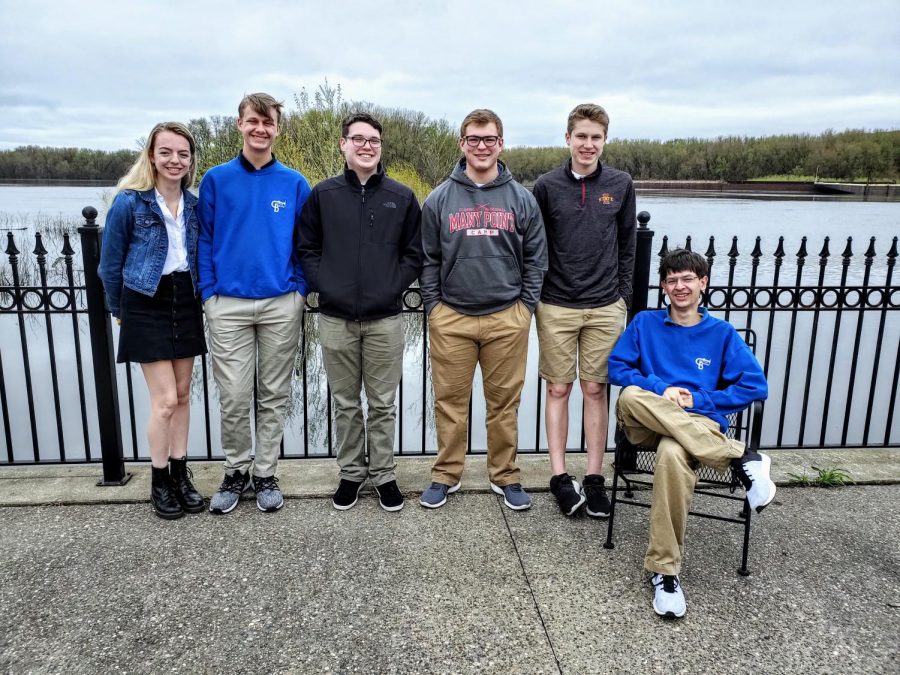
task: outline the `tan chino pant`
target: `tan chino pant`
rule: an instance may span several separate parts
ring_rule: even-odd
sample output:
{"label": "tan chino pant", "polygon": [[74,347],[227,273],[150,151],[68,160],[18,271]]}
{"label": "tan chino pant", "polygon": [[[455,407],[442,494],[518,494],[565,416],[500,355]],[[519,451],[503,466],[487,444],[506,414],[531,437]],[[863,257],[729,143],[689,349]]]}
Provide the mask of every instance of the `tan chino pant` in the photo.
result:
{"label": "tan chino pant", "polygon": [[687,520],[697,479],[695,471],[698,463],[707,465],[720,472],[726,471],[731,460],[743,456],[743,443],[725,437],[717,422],[705,416],[688,412],[668,399],[635,386],[629,386],[620,392],[617,407],[617,421],[631,443],[657,449],[650,514],[650,538],[644,562],[647,571],[665,575],[676,575],[680,573]]}
{"label": "tan chino pant", "polygon": [[531,313],[520,301],[497,313],[479,316],[464,315],[441,303],[432,310],[428,318],[430,354],[435,398],[438,452],[432,471],[432,481],[452,486],[459,482],[463,471],[467,443],[468,409],[476,363],[481,365],[486,403],[487,462],[490,481],[499,486],[520,482],[516,458],[518,443],[518,408],[525,375]]}
{"label": "tan chino pant", "polygon": [[293,292],[278,297],[258,299],[247,299],[215,295],[203,304],[209,330],[209,343],[214,375],[219,391],[221,418],[221,439],[226,472],[250,470],[252,445],[251,420],[254,373],[257,377],[256,445],[252,467],[253,475],[260,477],[273,476],[276,470],[290,390],[291,377],[299,342],[304,299],[299,293]]}

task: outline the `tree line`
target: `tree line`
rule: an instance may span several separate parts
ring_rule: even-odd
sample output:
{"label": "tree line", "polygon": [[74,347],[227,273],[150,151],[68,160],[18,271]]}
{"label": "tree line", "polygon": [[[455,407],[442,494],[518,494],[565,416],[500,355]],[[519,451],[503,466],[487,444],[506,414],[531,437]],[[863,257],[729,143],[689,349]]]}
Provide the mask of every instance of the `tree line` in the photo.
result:
{"label": "tree line", "polygon": [[[603,161],[632,175],[636,180],[708,180],[734,182],[765,178],[788,180],[821,178],[825,179],[877,181],[881,180],[896,181],[900,172],[900,130],[882,131],[847,130],[839,133],[830,130],[818,135],[802,134],[761,137],[721,137],[713,139],[688,138],[664,141],[646,140],[611,140],[604,149]],[[529,182],[563,162],[568,156],[568,149],[555,147],[523,147],[506,150],[504,156],[513,174],[520,180]]]}
{"label": "tree line", "polygon": [[31,146],[25,146],[10,150],[0,151],[0,179],[85,180],[118,180],[134,162],[137,152],[130,150],[107,151],[78,148],[66,148]]}
{"label": "tree line", "polygon": [[[900,173],[900,130],[850,131],[756,137],[687,138],[664,141],[627,139],[610,141],[605,148],[602,161],[630,173],[635,179],[740,181],[764,178],[791,180],[834,179],[841,180],[896,181]],[[391,176],[411,186],[420,199],[445,178],[460,155],[457,144],[458,130],[445,120],[435,120],[418,111],[380,107],[372,103],[344,101],[340,85],[334,88],[326,82],[311,93],[303,90],[293,98],[293,108],[284,112],[281,131],[274,153],[284,163],[303,172],[313,184],[344,169],[338,146],[341,119],[352,110],[364,110],[376,116],[384,125],[383,159]],[[137,152],[128,150],[113,151],[28,146],[0,152],[0,179],[87,179],[116,181],[128,170]],[[189,121],[188,125],[197,140],[201,175],[210,167],[234,158],[242,146],[235,116],[213,116]],[[518,180],[528,183],[567,160],[569,150],[564,147],[517,147],[504,150],[501,157]]]}

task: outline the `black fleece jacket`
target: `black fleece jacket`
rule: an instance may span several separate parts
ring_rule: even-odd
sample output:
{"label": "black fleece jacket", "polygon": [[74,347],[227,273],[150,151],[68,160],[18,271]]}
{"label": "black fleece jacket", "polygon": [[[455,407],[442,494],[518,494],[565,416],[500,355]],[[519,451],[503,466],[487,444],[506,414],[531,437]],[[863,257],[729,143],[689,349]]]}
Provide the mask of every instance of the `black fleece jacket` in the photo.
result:
{"label": "black fleece jacket", "polygon": [[377,172],[362,186],[353,170],[345,169],[344,174],[327,179],[314,187],[299,216],[299,253],[303,270],[311,291],[319,292],[319,310],[328,316],[358,321],[368,321],[392,316],[400,312],[402,294],[419,274],[422,266],[421,231],[421,210],[414,193],[406,186],[387,177],[380,164]]}
{"label": "black fleece jacket", "polygon": [[630,306],[631,301],[636,229],[636,202],[632,179],[629,174],[602,164],[591,174],[580,179],[571,174],[571,160],[537,179],[533,192],[542,213],[548,241],[549,265],[541,295],[541,302],[573,308],[594,308],[609,305],[621,298]]}

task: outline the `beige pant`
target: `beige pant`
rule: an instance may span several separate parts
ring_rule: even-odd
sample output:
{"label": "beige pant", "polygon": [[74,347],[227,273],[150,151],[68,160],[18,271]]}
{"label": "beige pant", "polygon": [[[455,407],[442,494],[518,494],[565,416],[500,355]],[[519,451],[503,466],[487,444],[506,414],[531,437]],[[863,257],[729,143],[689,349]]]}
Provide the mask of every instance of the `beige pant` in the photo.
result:
{"label": "beige pant", "polygon": [[[397,409],[395,399],[402,372],[404,342],[402,315],[397,315],[374,321],[350,321],[319,314],[320,341],[335,411],[335,431],[337,439],[337,462],[340,468],[340,478],[361,483],[368,478],[377,486],[396,479],[394,448]],[[367,403],[367,418],[364,422],[360,390],[364,385]]]}
{"label": "beige pant", "polygon": [[474,316],[460,314],[442,303],[437,305],[428,316],[430,354],[435,398],[438,452],[432,471],[432,481],[452,486],[459,482],[463,471],[467,444],[468,408],[476,363],[481,366],[486,404],[487,462],[490,481],[501,486],[520,482],[516,458],[518,443],[518,408],[525,375],[531,313],[520,301],[505,310],[488,315]]}
{"label": "beige pant", "polygon": [[283,433],[284,419],[289,398],[291,377],[299,343],[304,297],[295,292],[272,298],[246,299],[215,295],[203,305],[209,329],[209,344],[215,380],[218,386],[221,416],[221,440],[226,472],[251,470],[252,435],[251,430],[251,407],[253,400],[254,373],[257,377],[256,425],[256,445],[252,468],[254,476],[267,477],[275,474]]}
{"label": "beige pant", "polygon": [[635,386],[629,386],[620,392],[617,407],[618,423],[632,444],[648,447],[656,447],[657,453],[650,513],[650,539],[644,562],[646,570],[665,575],[679,575],[683,556],[686,524],[697,479],[695,470],[699,462],[722,472],[726,471],[732,459],[743,456],[743,443],[726,438],[715,421],[702,415],[687,412],[676,404],[654,393]]}

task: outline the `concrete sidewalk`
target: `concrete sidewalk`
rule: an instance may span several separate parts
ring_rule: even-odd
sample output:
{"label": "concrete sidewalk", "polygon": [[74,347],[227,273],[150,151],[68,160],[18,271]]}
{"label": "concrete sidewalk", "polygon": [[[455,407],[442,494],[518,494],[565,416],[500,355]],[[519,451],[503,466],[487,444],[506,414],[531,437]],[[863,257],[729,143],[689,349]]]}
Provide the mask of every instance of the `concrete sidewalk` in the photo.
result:
{"label": "concrete sidewalk", "polygon": [[[536,493],[531,511],[511,513],[497,496],[481,493],[484,464],[472,459],[464,479],[472,491],[451,495],[446,506],[431,512],[410,501],[400,513],[385,513],[370,495],[348,512],[336,512],[321,495],[332,491],[335,473],[332,462],[284,462],[279,469],[287,492],[306,499],[289,499],[281,512],[264,515],[249,500],[228,516],[199,514],[168,523],[151,515],[144,469],[124,488],[93,488],[100,467],[61,468],[53,478],[42,468],[0,470],[0,497],[20,507],[0,509],[0,672],[170,672],[601,673],[609,672],[896,673],[900,668],[900,492],[896,485],[870,485],[835,489],[781,488],[775,502],[754,522],[750,556],[751,577],[738,577],[740,527],[691,518],[682,580],[688,600],[688,616],[677,622],[660,620],[651,609],[652,594],[641,565],[648,531],[646,510],[622,507],[617,517],[615,550],[601,548],[606,524],[585,518],[563,519],[548,493]],[[58,502],[87,500],[92,489],[119,504],[25,506],[18,486],[34,487],[43,482],[52,488],[41,498]],[[402,460],[400,483],[421,489],[427,479],[427,460]],[[526,483],[545,484],[546,464],[526,458]],[[221,467],[196,465],[206,492],[220,479]],[[861,457],[847,450],[836,463],[860,478]],[[897,463],[896,453],[888,453],[881,461]],[[817,453],[812,463],[830,463]],[[885,471],[876,480],[894,480]]]}
{"label": "concrete sidewalk", "polygon": [[[0,467],[0,506],[55,504],[136,503],[149,501],[150,466],[145,462],[127,464],[127,470],[134,476],[125,486],[101,487],[96,484],[102,476],[101,465],[49,465]],[[900,450],[883,449],[841,450],[766,451],[772,456],[772,478],[781,486],[791,482],[791,474],[815,474],[811,467],[840,467],[846,470],[857,484],[900,484]],[[281,461],[278,470],[281,488],[288,498],[323,498],[332,496],[338,482],[336,461],[332,458]],[[430,483],[429,469],[434,458],[430,456],[406,456],[398,459],[398,482],[404,491],[419,493]],[[531,491],[548,491],[549,461],[546,455],[523,454],[518,457],[524,487]],[[199,490],[207,497],[216,490],[223,477],[222,461],[192,461],[190,465]],[[468,457],[462,488],[463,492],[490,493],[486,470],[486,460],[483,455]],[[583,477],[586,455],[572,452],[567,459],[569,474]],[[610,480],[613,455],[609,453],[604,464],[604,472]]]}

